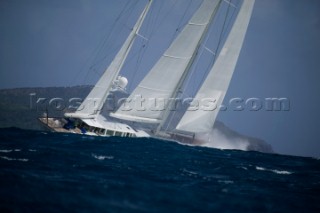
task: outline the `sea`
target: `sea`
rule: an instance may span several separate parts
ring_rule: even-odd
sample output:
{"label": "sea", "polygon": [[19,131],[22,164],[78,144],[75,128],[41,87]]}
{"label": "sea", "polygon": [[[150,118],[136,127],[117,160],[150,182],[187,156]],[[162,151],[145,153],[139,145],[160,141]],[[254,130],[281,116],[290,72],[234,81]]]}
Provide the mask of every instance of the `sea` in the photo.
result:
{"label": "sea", "polygon": [[168,141],[146,138],[128,138],[112,137],[108,138],[70,134],[25,130],[14,128],[0,129],[0,212],[138,212],[268,212],[320,212],[320,159],[243,151],[218,149],[184,145]]}

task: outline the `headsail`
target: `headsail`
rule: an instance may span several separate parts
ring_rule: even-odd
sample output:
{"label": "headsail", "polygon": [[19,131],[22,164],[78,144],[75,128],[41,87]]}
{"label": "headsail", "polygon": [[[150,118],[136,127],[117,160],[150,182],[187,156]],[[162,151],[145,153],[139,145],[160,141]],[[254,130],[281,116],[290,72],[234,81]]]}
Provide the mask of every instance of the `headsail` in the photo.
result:
{"label": "headsail", "polygon": [[[111,116],[122,119],[140,122],[155,123],[161,122],[164,110],[168,105],[168,100],[173,97],[177,91],[180,84],[184,79],[186,73],[192,64],[202,39],[206,33],[209,25],[213,18],[221,1],[222,0],[205,0],[182,31],[151,70],[132,93],[128,100],[133,100],[133,104],[136,97],[141,97],[143,101],[143,107],[138,109],[136,106],[132,106],[128,109],[126,105],[122,105],[117,112],[111,115]],[[155,106],[155,101],[163,101],[163,107],[157,108]]]}
{"label": "headsail", "polygon": [[241,49],[248,26],[252,12],[255,0],[244,0],[240,10],[235,21],[227,39],[215,63],[209,73],[206,79],[200,88],[194,100],[201,104],[201,100],[207,99],[206,101],[211,101],[212,106],[216,105],[212,109],[204,110],[200,105],[200,109],[193,111],[189,108],[181,119],[176,128],[178,130],[195,133],[211,131],[217,115],[219,111],[219,106],[221,105],[224,98],[233,74]]}
{"label": "headsail", "polygon": [[105,102],[114,81],[117,77],[121,69],[137,35],[147,14],[149,10],[153,0],[149,0],[149,2],[144,9],[137,22],[123,45],[115,57],[112,62],[86,98],[82,103],[75,113],[66,113],[65,115],[66,117],[85,118],[95,118],[99,113],[103,106],[104,102]]}

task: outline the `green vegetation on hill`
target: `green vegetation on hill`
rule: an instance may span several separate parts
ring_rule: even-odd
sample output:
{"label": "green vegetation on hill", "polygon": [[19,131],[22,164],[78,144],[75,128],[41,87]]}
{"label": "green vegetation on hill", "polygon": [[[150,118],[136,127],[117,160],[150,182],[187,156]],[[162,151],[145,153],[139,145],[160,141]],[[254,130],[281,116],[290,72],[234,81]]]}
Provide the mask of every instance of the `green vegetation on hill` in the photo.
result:
{"label": "green vegetation on hill", "polygon": [[37,118],[43,115],[46,111],[47,108],[51,117],[52,116],[59,117],[63,115],[63,111],[56,109],[53,101],[50,105],[50,100],[57,98],[64,101],[67,106],[69,98],[80,98],[82,99],[89,93],[91,86],[77,86],[75,87],[60,87],[38,88],[26,88],[10,89],[0,90],[0,128],[9,127],[16,127],[25,129],[29,129],[38,130],[43,129],[42,125],[38,122]]}

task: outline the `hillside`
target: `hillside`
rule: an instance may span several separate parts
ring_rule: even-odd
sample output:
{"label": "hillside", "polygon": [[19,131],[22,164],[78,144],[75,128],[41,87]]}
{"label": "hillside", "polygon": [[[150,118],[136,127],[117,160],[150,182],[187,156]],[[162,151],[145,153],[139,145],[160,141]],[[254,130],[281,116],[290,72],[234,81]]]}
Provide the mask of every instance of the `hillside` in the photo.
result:
{"label": "hillside", "polygon": [[[85,97],[89,93],[91,86],[80,86],[78,87],[59,87],[37,88],[28,88],[10,89],[0,90],[0,128],[9,127],[16,127],[25,129],[29,129],[38,130],[43,129],[42,125],[37,121],[37,118],[45,113],[48,105],[49,115],[55,117],[63,115],[63,111],[56,110],[53,103],[49,105],[50,100],[54,98],[58,98],[63,99],[67,104],[69,99],[74,97],[81,98]],[[46,101],[36,102],[41,99]]]}

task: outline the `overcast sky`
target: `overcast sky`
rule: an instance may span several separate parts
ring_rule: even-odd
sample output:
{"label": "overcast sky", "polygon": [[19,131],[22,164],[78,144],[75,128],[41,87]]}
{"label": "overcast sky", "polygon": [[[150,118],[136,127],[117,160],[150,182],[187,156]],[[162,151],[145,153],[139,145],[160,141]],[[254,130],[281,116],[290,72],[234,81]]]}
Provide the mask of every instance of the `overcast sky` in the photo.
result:
{"label": "overcast sky", "polygon": [[[260,138],[271,144],[278,153],[320,157],[320,143],[318,131],[320,124],[318,111],[320,86],[319,82],[320,74],[320,0],[256,0],[253,14],[239,61],[226,97],[227,101],[235,97],[250,98],[254,97],[262,99],[276,97],[288,98],[291,104],[289,111],[273,112],[262,110],[255,112],[249,111],[237,112],[230,110],[219,114],[218,119],[240,133]],[[41,0],[0,0],[0,88],[66,86],[95,83],[120,46],[145,5],[147,0]],[[138,39],[123,73],[130,81],[129,89],[132,90],[149,70],[176,34],[175,30],[183,25],[200,4],[202,0],[155,0],[149,15],[140,33],[149,40]],[[191,81],[190,93],[194,92],[202,78],[204,66],[195,67],[198,74],[194,74],[194,85]],[[208,38],[208,48],[212,37]],[[203,53],[204,57],[208,57],[209,53]]]}

